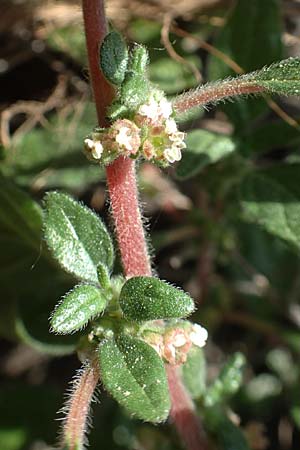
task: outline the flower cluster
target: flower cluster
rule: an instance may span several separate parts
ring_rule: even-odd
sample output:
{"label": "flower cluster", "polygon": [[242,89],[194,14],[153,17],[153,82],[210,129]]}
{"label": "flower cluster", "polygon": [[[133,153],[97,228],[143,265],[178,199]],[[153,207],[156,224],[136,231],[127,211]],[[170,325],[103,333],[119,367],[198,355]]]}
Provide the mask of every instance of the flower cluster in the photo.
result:
{"label": "flower cluster", "polygon": [[173,112],[171,103],[158,91],[154,91],[145,104],[140,105],[136,113],[131,120],[127,119],[119,119],[114,122],[110,128],[104,129],[98,129],[89,137],[85,139],[85,151],[90,160],[108,164],[121,155],[136,158],[140,156],[147,160],[166,166],[181,159],[181,150],[185,148],[184,137],[184,133],[179,131],[176,123],[172,116]]}
{"label": "flower cluster", "polygon": [[187,358],[187,355],[193,344],[194,345],[201,348],[205,346],[208,336],[207,330],[199,324],[194,324],[187,322],[188,323],[167,328],[164,334],[156,333],[154,332],[146,334],[145,339],[148,344],[152,346],[163,359],[170,364],[177,365],[185,363]]}

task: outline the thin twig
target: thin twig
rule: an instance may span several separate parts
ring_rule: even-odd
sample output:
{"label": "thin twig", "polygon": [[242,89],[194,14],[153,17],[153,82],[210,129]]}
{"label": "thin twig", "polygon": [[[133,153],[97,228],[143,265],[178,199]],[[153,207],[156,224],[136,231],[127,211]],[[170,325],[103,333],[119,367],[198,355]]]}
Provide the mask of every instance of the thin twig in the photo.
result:
{"label": "thin twig", "polygon": [[161,31],[161,38],[164,45],[170,57],[176,61],[186,66],[193,72],[195,79],[197,83],[202,83],[202,76],[200,72],[196,66],[192,63],[181,56],[176,52],[170,41],[169,36],[171,24],[173,19],[172,15],[168,13],[164,15],[163,24]]}

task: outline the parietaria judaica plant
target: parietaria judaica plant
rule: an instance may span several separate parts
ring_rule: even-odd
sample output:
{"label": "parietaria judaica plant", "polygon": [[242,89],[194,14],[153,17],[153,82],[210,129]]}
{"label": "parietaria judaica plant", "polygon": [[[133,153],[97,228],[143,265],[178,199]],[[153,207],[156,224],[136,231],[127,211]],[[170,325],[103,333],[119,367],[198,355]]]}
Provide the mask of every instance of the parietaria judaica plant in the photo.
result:
{"label": "parietaria judaica plant", "polygon": [[[51,330],[58,334],[81,332],[78,347],[80,359],[87,361],[83,379],[76,384],[68,405],[62,440],[63,448],[81,450],[84,444],[84,434],[88,405],[82,420],[76,409],[76,401],[84,391],[87,405],[90,401],[99,376],[105,389],[132,415],[142,420],[157,423],[165,421],[168,417],[171,405],[165,365],[179,366],[185,364],[190,354],[203,359],[202,349],[208,338],[208,331],[199,324],[194,324],[184,319],[194,312],[195,306],[191,297],[180,289],[156,277],[146,276],[135,276],[127,279],[121,275],[113,276],[114,250],[111,237],[105,226],[96,214],[67,195],[56,192],[46,194],[44,222],[45,238],[51,253],[63,269],[72,274],[78,281],[74,289],[67,293],[52,313],[50,320]],[[113,31],[105,37],[100,49],[100,67],[105,77],[116,88],[116,98],[107,112],[108,128],[96,128],[84,141],[84,151],[90,160],[104,166],[111,165],[119,156],[135,159],[141,158],[164,167],[181,160],[181,152],[186,146],[184,140],[185,134],[179,130],[176,121],[177,115],[190,109],[233,96],[264,92],[295,94],[299,93],[299,82],[295,81],[300,64],[300,59],[290,59],[241,77],[203,86],[170,102],[158,88],[150,83],[147,76],[148,52],[143,46],[135,45],[130,52],[121,36]],[[224,396],[234,393],[240,386],[244,357],[238,353],[223,371],[204,397],[203,404],[210,407],[221,402]],[[78,431],[73,426],[78,423]]]}

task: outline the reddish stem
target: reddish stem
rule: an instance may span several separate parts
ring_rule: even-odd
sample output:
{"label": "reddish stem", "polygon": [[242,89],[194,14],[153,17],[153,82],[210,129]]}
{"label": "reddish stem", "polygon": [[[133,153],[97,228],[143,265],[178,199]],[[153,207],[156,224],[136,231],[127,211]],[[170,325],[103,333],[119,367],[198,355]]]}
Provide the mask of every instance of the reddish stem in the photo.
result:
{"label": "reddish stem", "polygon": [[206,439],[199,419],[195,411],[193,403],[184,385],[181,380],[176,366],[166,365],[166,369],[168,378],[171,401],[172,405],[170,415],[176,427],[178,432],[187,448],[190,450],[207,450],[208,448]]}
{"label": "reddish stem", "polygon": [[67,415],[64,423],[63,432],[63,441],[62,445],[67,445],[68,450],[77,450],[83,448],[86,429],[88,424],[88,417],[91,403],[95,389],[99,379],[99,374],[97,368],[92,366],[88,366],[83,369],[81,374],[75,380],[68,404],[67,402]]}
{"label": "reddish stem", "polygon": [[173,105],[174,108],[177,113],[184,113],[195,107],[203,106],[210,103],[214,103],[224,99],[236,96],[247,95],[265,92],[264,88],[254,84],[253,82],[240,78],[236,78],[214,83],[207,84],[193,91],[189,91],[179,96],[174,100]]}
{"label": "reddish stem", "polygon": [[138,195],[136,182],[135,165],[131,159],[120,157],[114,163],[107,167],[107,181],[110,197],[112,213],[114,218],[117,238],[119,245],[124,272],[127,277],[142,275],[151,276],[151,267],[147,249],[142,221],[138,201]]}
{"label": "reddish stem", "polygon": [[[112,212],[115,224],[117,236],[125,277],[140,275],[151,276],[151,268],[138,201],[138,193],[136,183],[134,161],[123,157],[114,161],[107,169],[107,178]],[[92,87],[97,110],[99,125],[105,127],[105,113],[113,98],[113,90],[102,75],[99,69],[98,60],[98,51],[99,45],[107,32],[103,0],[83,0],[83,7],[85,27]],[[172,403],[171,416],[183,440],[188,446],[188,450],[205,450],[202,433],[200,432],[199,423],[190,398],[183,386],[177,373],[168,367],[169,386]],[[186,417],[190,419],[190,423],[186,423]],[[181,403],[185,406],[183,410],[180,406]],[[192,443],[190,435],[194,436]],[[190,443],[194,445],[189,447]]]}

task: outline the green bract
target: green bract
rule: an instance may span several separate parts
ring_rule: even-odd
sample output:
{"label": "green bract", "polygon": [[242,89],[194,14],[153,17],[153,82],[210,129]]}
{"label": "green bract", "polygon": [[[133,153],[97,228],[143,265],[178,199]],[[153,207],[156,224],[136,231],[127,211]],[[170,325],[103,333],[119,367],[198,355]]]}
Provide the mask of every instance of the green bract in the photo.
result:
{"label": "green bract", "polygon": [[186,317],[194,311],[194,303],[192,298],[187,294],[179,289],[172,286],[157,278],[140,276],[129,279],[124,285],[121,291],[120,298],[120,306],[126,318],[139,322],[158,319],[179,318]]}
{"label": "green bract", "polygon": [[95,317],[103,312],[107,304],[107,300],[103,292],[97,287],[90,285],[83,285],[85,284],[77,286],[64,297],[61,302],[54,311],[50,322],[52,330],[57,333],[62,334],[66,334],[74,332],[82,328],[87,324],[89,320]]}
{"label": "green bract", "polygon": [[105,227],[98,216],[89,209],[77,202],[67,195],[56,192],[51,192],[46,195],[45,200],[44,230],[46,241],[53,255],[64,269],[79,279],[98,283],[97,270],[97,266],[102,263],[111,269],[114,256],[112,241]]}
{"label": "green bract", "polygon": [[126,335],[122,335],[114,339],[105,340],[100,346],[99,351],[99,359],[102,382],[110,394],[133,415],[140,419],[156,423],[166,420],[170,407],[170,402],[166,377],[164,366],[162,361],[154,349],[144,342]]}
{"label": "green bract", "polygon": [[113,31],[108,33],[104,39],[100,48],[100,66],[103,73],[107,80],[113,84],[118,85],[122,84],[124,79],[127,67],[128,61],[128,52],[127,47],[122,37],[119,33]]}

